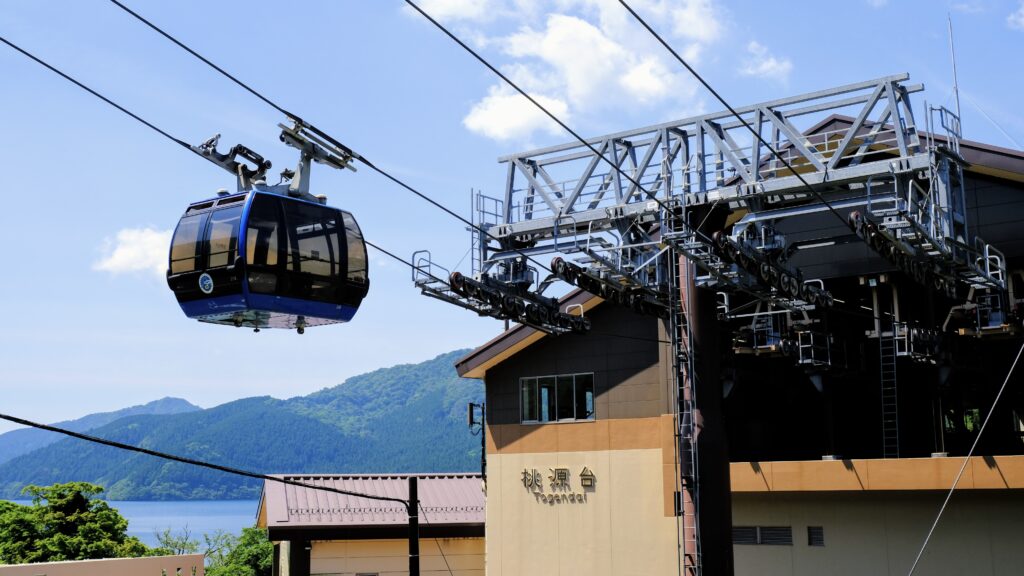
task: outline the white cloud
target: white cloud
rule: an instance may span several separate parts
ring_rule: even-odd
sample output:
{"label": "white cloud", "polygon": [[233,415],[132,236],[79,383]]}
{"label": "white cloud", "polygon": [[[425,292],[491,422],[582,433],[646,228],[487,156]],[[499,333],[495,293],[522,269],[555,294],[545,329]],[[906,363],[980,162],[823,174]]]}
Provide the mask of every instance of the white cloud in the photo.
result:
{"label": "white cloud", "polygon": [[1022,1],[1017,11],[1014,12],[1007,16],[1007,24],[1013,29],[1024,30],[1024,1]]}
{"label": "white cloud", "polygon": [[148,228],[121,229],[114,240],[107,239],[102,247],[103,257],[92,266],[94,270],[109,272],[114,274],[138,272],[146,272],[161,276],[166,273],[168,253],[172,234],[170,230],[160,230]]}
{"label": "white cloud", "polygon": [[866,0],[868,5],[874,8],[880,8],[885,6],[888,4],[888,0]]}
{"label": "white cloud", "polygon": [[[543,130],[551,134],[561,134],[562,130],[558,125],[524,97],[510,89],[493,86],[486,97],[475,105],[462,122],[469,130],[493,139],[501,141],[527,139],[534,131]],[[568,107],[564,101],[535,94],[530,95],[562,121],[569,121]]]}
{"label": "white cloud", "polygon": [[750,56],[739,70],[742,75],[785,82],[792,69],[792,64],[790,60],[785,58],[780,59],[771,54],[765,46],[755,41],[751,41],[747,46],[747,51]]}
{"label": "white cloud", "polygon": [[[667,105],[678,108],[696,97],[696,84],[657,42],[641,28],[615,0],[558,0],[546,6],[557,8],[539,25],[525,25],[505,36],[491,35],[485,43],[472,31],[465,32],[477,45],[500,51],[512,60],[502,66],[504,72],[529,93],[549,102],[556,117],[571,114],[582,123],[604,111],[637,112],[648,108]],[[725,27],[710,0],[636,0],[633,5],[651,23],[669,22],[663,33],[678,40],[678,49],[688,61],[695,62],[702,53],[702,48],[720,38]],[[494,84],[464,119],[464,125],[476,133],[499,140],[528,140],[535,132],[562,133],[555,124],[501,84]],[[505,0],[521,7],[536,0]],[[506,17],[500,8],[496,10],[500,18]]]}
{"label": "white cloud", "polygon": [[713,6],[709,0],[685,0],[682,5],[671,9],[671,14],[673,25],[673,31],[677,36],[704,43],[710,43],[719,39],[723,27]]}

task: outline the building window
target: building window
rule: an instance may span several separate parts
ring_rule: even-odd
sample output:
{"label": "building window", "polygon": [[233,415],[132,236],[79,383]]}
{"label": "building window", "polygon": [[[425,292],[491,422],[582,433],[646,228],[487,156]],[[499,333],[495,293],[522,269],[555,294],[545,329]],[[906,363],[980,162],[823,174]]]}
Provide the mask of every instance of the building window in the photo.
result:
{"label": "building window", "polygon": [[521,422],[527,423],[561,421],[594,420],[594,380],[593,373],[532,377],[520,378]]}
{"label": "building window", "polygon": [[825,546],[823,527],[819,526],[807,526],[808,540],[808,546]]}
{"label": "building window", "polygon": [[734,526],[732,529],[733,545],[792,545],[792,527],[749,526]]}

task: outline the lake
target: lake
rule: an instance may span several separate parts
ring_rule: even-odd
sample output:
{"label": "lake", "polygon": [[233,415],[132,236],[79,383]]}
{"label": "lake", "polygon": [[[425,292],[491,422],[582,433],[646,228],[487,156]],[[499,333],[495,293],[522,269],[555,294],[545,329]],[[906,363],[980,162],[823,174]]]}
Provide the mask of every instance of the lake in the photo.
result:
{"label": "lake", "polygon": [[[128,534],[137,537],[149,546],[157,545],[156,534],[168,528],[179,534],[187,527],[193,539],[203,543],[202,535],[220,530],[240,535],[242,528],[255,525],[258,505],[258,500],[231,500],[227,501],[108,501],[110,505],[118,510],[129,521]],[[32,504],[27,501],[14,501],[23,504]]]}

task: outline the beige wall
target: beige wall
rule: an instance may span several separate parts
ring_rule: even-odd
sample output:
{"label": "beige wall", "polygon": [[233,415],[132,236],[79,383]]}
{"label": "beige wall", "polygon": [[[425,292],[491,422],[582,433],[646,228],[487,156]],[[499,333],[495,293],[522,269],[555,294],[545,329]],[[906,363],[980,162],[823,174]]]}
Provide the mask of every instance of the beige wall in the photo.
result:
{"label": "beige wall", "polygon": [[[310,576],[352,576],[363,573],[397,576],[408,575],[408,542],[404,540],[361,540],[357,541],[313,541],[311,551]],[[484,542],[482,538],[425,539],[420,540],[421,572],[423,576],[448,576],[450,567],[452,576],[484,576]],[[282,563],[286,557],[282,549]]]}
{"label": "beige wall", "polygon": [[165,570],[166,576],[175,576],[179,568],[181,576],[193,576],[193,568],[195,576],[203,576],[205,555],[201,554],[124,559],[110,559],[28,564],[24,565],[0,566],[0,576],[163,576]]}
{"label": "beige wall", "polygon": [[[657,448],[562,452],[488,454],[487,543],[487,576],[514,576],[532,574],[578,576],[676,574],[676,517],[664,515],[663,450]],[[568,467],[571,477],[569,493],[585,495],[585,502],[544,502],[537,492],[525,487],[522,480],[523,469],[540,471],[543,478],[543,495],[554,494],[548,480],[549,468]],[[580,487],[579,474],[584,466],[594,473],[597,480],[592,490]]]}
{"label": "beige wall", "polygon": [[[733,493],[733,520],[735,526],[792,526],[793,546],[734,545],[736,576],[806,576],[826,574],[830,576],[906,576],[945,495],[943,491],[911,492],[779,493]],[[955,493],[916,573],[929,576],[963,575],[1006,576],[1024,574],[1024,493],[1009,490],[973,491]],[[825,547],[807,546],[807,526],[823,526]]]}

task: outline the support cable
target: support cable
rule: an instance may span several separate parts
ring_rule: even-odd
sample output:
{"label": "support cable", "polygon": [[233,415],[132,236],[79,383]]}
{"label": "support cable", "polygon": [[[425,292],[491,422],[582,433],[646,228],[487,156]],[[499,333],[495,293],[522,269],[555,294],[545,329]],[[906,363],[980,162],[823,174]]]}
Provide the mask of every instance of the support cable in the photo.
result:
{"label": "support cable", "polygon": [[701,83],[737,120],[789,170],[827,209],[843,222],[844,226],[849,226],[847,220],[800,174],[796,170],[782,154],[774,148],[751,126],[742,117],[696,70],[687,63],[677,51],[673,48],[624,0],[619,0],[620,4],[665,48],[671,53],[673,57],[689,71],[693,77]]}
{"label": "support cable", "polygon": [[13,49],[94,96],[177,144],[206,159],[206,157],[196,151],[187,143],[173,136],[95,90],[86,85],[1,36],[0,41]]}
{"label": "support cable", "polygon": [[[215,70],[280,113],[301,124],[305,128],[339,148],[375,172],[465,224],[495,240],[501,241],[498,237],[409,185],[391,174],[320,129],[279,105],[208,59],[147,19],[117,0],[109,0],[115,5],[167,39]],[[512,250],[532,262],[550,272],[550,267],[517,249]]]}
{"label": "support cable", "polygon": [[[697,73],[675,49],[647,23],[645,19],[624,0],[618,0],[643,27],[678,60],[681,65],[727,109],[745,129],[750,131],[767,150],[789,170],[796,176],[807,190],[845,225],[849,225],[847,219],[812,186],[782,154],[773,148],[764,137],[747,122],[740,115],[710,83]],[[874,320],[882,320],[878,316],[862,314],[855,310],[843,311],[837,307],[833,306],[832,310],[845,313],[850,316],[868,316]],[[827,169],[824,175],[827,179]]]}
{"label": "support cable", "polygon": [[363,498],[374,500],[396,502],[408,506],[408,501],[397,498],[356,492],[325,486],[319,486],[235,468],[130,445],[98,437],[53,426],[35,422],[9,415],[0,413],[0,419],[25,426],[69,436],[77,439],[118,449],[147,455],[184,464],[218,471],[229,474],[283,484],[298,487],[334,493],[341,495]]}
{"label": "support cable", "polygon": [[[643,187],[636,179],[610,160],[593,145],[551,112],[532,96],[454,34],[438,21],[411,0],[405,0],[406,3],[418,12],[442,32],[500,78],[507,84],[528,100],[546,115],[608,165],[651,199],[658,203],[660,207],[672,214],[671,210],[652,192]],[[700,234],[699,230],[694,231]]]}
{"label": "support cable", "polygon": [[913,575],[937,527],[972,456],[986,427],[989,422],[1004,391],[1024,351],[1024,344],[1023,342],[1009,370],[972,444],[970,449],[965,457],[956,477],[943,502],[908,573],[909,576]]}
{"label": "support cable", "polygon": [[[194,150],[191,146],[124,107],[46,62],[4,38],[0,35],[0,41],[31,59],[96,97],[173,142],[178,144],[201,157],[207,158]],[[365,239],[366,244],[387,255],[412,268],[416,268],[413,264]],[[431,274],[424,272],[432,278],[447,284],[446,280],[442,280]]]}
{"label": "support cable", "polygon": [[[0,35],[0,41],[23,55],[104,102],[171,141],[187,149],[191,152],[209,161],[210,159],[197,152],[187,143],[153,124],[92,88],[5,38]],[[353,155],[368,167],[461,221],[486,234],[493,239],[498,239],[482,228],[473,224],[464,218],[415,189],[381,169],[320,130],[311,127],[311,130]],[[262,101],[266,99],[228,73],[211,63],[140,16],[124,7],[121,3],[114,0],[110,1],[114,3],[170,39],[214,68],[249,91],[254,92]],[[414,269],[416,266],[388,251],[367,241],[367,244],[381,252]],[[275,104],[267,99],[269,105],[286,115],[294,119],[301,119]],[[650,194],[630,176],[612,164],[615,169],[646,193]],[[520,251],[516,250],[521,255],[548,271],[549,267]],[[450,287],[448,281],[437,277],[431,274],[427,274],[432,278]],[[854,311],[843,311],[849,314],[868,317],[868,315]],[[462,43],[458,38],[451,36],[457,42]],[[877,318],[870,314],[870,318]],[[552,116],[557,122],[562,123]],[[477,54],[477,58],[483,60]],[[636,337],[629,337],[636,340]],[[431,17],[423,13],[427,17]]]}
{"label": "support cable", "polygon": [[[441,556],[444,561],[447,570],[450,576],[454,575],[453,574],[452,570],[445,554],[441,545],[440,538],[434,538],[435,543],[437,546]],[[430,522],[422,505],[422,501],[419,501],[418,504],[422,517],[426,525],[430,525]]]}
{"label": "support cable", "polygon": [[[545,114],[619,174],[669,214],[674,214],[673,210],[668,206],[653,192],[648,190],[635,178],[605,156],[592,144],[556,116],[517,84],[464,42],[458,37],[411,0],[404,1],[413,8],[451,39],[520,94],[527,99]],[[692,232],[709,244],[713,243],[713,239],[699,229],[711,214],[709,212],[696,228],[692,228]],[[745,292],[760,300],[764,300],[764,297],[748,289],[736,286],[738,290]]]}

